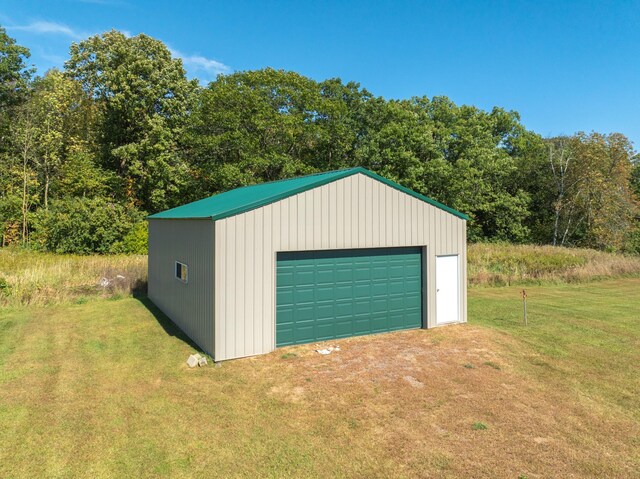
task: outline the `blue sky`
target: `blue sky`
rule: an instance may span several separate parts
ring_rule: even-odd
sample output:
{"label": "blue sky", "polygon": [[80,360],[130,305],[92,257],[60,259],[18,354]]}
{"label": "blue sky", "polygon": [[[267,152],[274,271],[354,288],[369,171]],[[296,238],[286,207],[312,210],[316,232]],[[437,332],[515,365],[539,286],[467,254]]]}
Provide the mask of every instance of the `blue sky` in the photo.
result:
{"label": "blue sky", "polygon": [[457,103],[472,104],[487,110],[495,105],[520,112],[524,125],[546,136],[593,130],[606,133],[616,131],[626,134],[640,148],[640,1],[454,1],[420,2],[408,1],[292,2],[80,0],[52,0],[45,2],[22,0],[3,0],[0,4],[0,22],[20,44],[32,49],[32,61],[41,73],[53,66],[61,66],[67,55],[70,43],[113,28],[135,34],[142,32],[164,41],[184,61],[188,74],[206,82],[219,73],[268,67],[293,70],[318,80],[333,77],[356,81],[373,93],[388,98],[445,95]]}

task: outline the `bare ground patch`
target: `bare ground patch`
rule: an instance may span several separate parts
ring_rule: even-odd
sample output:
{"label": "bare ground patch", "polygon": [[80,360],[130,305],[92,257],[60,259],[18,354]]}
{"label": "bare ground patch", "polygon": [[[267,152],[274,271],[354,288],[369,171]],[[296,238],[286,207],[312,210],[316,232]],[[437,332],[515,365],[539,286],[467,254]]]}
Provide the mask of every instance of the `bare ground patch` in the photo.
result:
{"label": "bare ground patch", "polygon": [[[498,333],[481,328],[465,325],[428,331],[418,330],[343,340],[339,342],[341,350],[325,357],[315,353],[316,345],[286,348],[297,356],[288,362],[287,388],[279,387],[280,400],[303,401],[309,409],[321,414],[330,411],[349,417],[355,425],[351,439],[358,446],[384,450],[399,464],[398,477],[480,477],[634,477],[639,474],[634,439],[640,432],[638,424],[632,421],[612,417],[605,412],[587,408],[567,390],[531,380],[517,372],[506,350],[517,345]],[[278,369],[282,363],[280,350],[270,355],[271,368]],[[479,421],[488,427],[484,430],[474,430],[472,426]]]}

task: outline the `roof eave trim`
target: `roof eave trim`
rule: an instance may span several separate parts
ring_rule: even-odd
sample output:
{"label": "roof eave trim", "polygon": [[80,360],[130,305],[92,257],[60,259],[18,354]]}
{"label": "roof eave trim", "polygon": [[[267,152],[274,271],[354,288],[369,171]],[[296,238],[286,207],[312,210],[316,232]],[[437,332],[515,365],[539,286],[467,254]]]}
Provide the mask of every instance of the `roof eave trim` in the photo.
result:
{"label": "roof eave trim", "polygon": [[287,198],[306,191],[322,186],[358,173],[366,171],[362,168],[355,168],[351,169],[348,169],[341,173],[338,173],[331,177],[320,180],[310,185],[301,186],[292,190],[265,198],[246,205],[229,210],[212,216],[212,220],[220,220],[256,209]]}
{"label": "roof eave trim", "polygon": [[368,170],[364,170],[362,173],[389,186],[434,206],[466,221],[469,221],[469,216],[428,197],[416,192],[416,191],[410,189]]}
{"label": "roof eave trim", "polygon": [[469,216],[401,185],[379,175],[362,167],[348,168],[332,176],[307,185],[301,186],[297,188],[265,198],[213,215],[197,217],[158,217],[151,215],[145,219],[156,219],[163,220],[167,219],[186,220],[199,220],[208,219],[216,221],[224,219],[256,209],[301,193],[359,173],[369,177],[442,210],[466,221],[469,220]]}
{"label": "roof eave trim", "polygon": [[159,217],[154,215],[150,215],[144,218],[146,220],[211,220],[215,219],[210,215],[208,216],[188,217]]}

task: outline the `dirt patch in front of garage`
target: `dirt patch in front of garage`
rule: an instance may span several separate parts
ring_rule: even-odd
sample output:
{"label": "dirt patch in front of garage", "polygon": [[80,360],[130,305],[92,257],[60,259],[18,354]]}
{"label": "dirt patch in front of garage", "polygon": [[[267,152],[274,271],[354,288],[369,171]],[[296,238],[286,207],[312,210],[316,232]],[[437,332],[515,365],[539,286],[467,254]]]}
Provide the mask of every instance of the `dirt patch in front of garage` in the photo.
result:
{"label": "dirt patch in front of garage", "polygon": [[[557,384],[533,380],[521,367],[518,356],[534,354],[511,336],[485,328],[460,325],[432,330],[404,331],[280,349],[269,355],[270,367],[286,371],[285,380],[272,394],[281,400],[303,404],[313,415],[342,416],[351,427],[340,431],[348,436],[351,446],[384,451],[384,456],[400,465],[398,477],[424,477],[634,477],[638,472],[629,466],[629,454],[633,454],[633,445],[623,438],[639,433],[636,423],[614,419],[602,410],[576,398],[574,392]],[[341,349],[323,357],[314,350],[338,345]]]}

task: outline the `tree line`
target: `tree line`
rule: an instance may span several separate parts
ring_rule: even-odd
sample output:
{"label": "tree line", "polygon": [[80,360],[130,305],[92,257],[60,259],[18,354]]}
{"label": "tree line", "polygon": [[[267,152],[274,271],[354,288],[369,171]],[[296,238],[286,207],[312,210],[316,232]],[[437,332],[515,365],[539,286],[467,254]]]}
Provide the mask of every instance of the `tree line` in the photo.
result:
{"label": "tree line", "polygon": [[469,241],[505,241],[577,246],[640,253],[640,164],[631,142],[622,134],[581,133],[547,139],[524,127],[517,112],[496,107],[487,112],[473,106],[457,105],[445,97],[388,100],[374,95],[357,83],[334,78],[319,82],[294,72],[266,69],[221,75],[205,86],[187,78],[182,62],[160,41],[143,34],[129,37],[115,30],[72,44],[63,70],[53,69],[41,75],[28,66],[29,50],[19,45],[0,26],[0,233],[3,245],[16,244],[58,252],[139,252],[145,250],[145,215],[237,187],[322,171],[362,166],[469,215]]}

